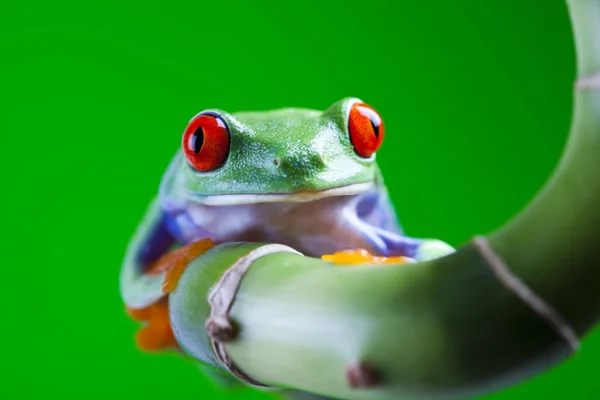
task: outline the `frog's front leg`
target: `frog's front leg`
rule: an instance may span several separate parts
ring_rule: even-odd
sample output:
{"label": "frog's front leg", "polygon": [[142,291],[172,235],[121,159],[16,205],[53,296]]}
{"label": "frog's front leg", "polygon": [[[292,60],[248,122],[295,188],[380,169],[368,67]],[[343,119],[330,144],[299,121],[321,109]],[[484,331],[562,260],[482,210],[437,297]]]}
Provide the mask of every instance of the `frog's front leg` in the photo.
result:
{"label": "frog's front leg", "polygon": [[210,239],[196,241],[172,251],[170,251],[176,242],[168,227],[169,217],[163,213],[157,200],[154,200],[149,207],[132,240],[129,245],[121,273],[120,282],[121,295],[130,316],[135,320],[146,324],[136,333],[136,343],[141,349],[153,351],[177,347],[169,322],[168,301],[168,295],[175,287],[180,276],[188,263],[214,245]]}
{"label": "frog's front leg", "polygon": [[374,251],[375,255],[370,255],[362,249],[356,249],[338,253],[332,258],[330,254],[323,258],[338,261],[354,259],[356,264],[362,262],[377,263],[396,263],[418,261],[424,261],[452,253],[454,249],[446,243],[436,239],[422,239],[412,238],[404,235],[396,219],[396,215],[388,197],[385,188],[380,187],[378,191],[372,192],[359,197],[345,209],[343,215],[350,229],[360,233]]}
{"label": "frog's front leg", "polygon": [[135,233],[128,246],[120,274],[120,290],[121,296],[127,308],[136,310],[145,308],[159,301],[164,295],[162,288],[165,272],[154,274],[147,274],[147,268],[169,250],[175,243],[175,238],[170,234],[165,216],[160,207],[159,201],[155,199],[151,203],[146,211],[142,220],[138,226]]}
{"label": "frog's front leg", "polygon": [[408,237],[398,233],[371,226],[367,224],[362,223],[359,227],[368,239],[374,246],[377,250],[378,255],[386,257],[405,257],[413,259],[416,261],[425,261],[443,256],[454,252],[454,249],[443,241],[435,239],[419,239]]}

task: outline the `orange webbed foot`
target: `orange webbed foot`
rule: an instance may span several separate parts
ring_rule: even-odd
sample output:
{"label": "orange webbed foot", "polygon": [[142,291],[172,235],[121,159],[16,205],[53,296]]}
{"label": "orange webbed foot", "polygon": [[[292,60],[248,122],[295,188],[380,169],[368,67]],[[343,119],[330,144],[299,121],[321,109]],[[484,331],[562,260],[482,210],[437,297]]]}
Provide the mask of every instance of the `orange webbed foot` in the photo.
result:
{"label": "orange webbed foot", "polygon": [[136,345],[142,350],[150,352],[160,351],[173,348],[180,349],[172,331],[169,319],[168,299],[166,297],[144,309],[127,309],[130,317],[136,321],[145,323],[145,326],[138,330],[135,337]]}
{"label": "orange webbed foot", "polygon": [[170,323],[169,315],[168,296],[176,287],[181,276],[190,262],[215,245],[210,239],[204,239],[187,245],[166,254],[149,267],[146,273],[153,275],[165,273],[162,287],[162,291],[165,295],[161,300],[143,309],[127,309],[128,313],[133,320],[146,324],[136,334],[136,344],[142,350],[151,352],[165,350],[173,348],[180,349],[174,336]]}
{"label": "orange webbed foot", "polygon": [[214,246],[214,242],[208,238],[203,240],[197,241],[182,247],[166,254],[153,264],[147,271],[148,274],[158,274],[166,272],[162,288],[163,293],[167,294],[171,292],[175,289],[180,278],[188,264],[196,258]]}
{"label": "orange webbed foot", "polygon": [[412,258],[404,257],[389,257],[377,256],[370,254],[366,249],[353,249],[349,250],[339,251],[332,254],[326,254],[321,257],[324,261],[329,261],[336,264],[350,265],[371,264],[381,265],[390,264],[405,264],[413,262]]}

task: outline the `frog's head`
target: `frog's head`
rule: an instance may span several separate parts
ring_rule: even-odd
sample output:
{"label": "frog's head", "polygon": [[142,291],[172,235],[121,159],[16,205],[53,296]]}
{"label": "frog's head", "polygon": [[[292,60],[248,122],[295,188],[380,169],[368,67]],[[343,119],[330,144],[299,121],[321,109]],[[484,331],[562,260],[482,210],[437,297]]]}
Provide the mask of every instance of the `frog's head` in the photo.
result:
{"label": "frog's head", "polygon": [[348,98],[337,102],[324,112],[306,109],[290,108],[265,112],[247,112],[232,114],[214,109],[203,111],[193,118],[183,134],[182,148],[173,162],[163,181],[162,192],[183,194],[187,199],[213,205],[225,205],[274,201],[309,201],[329,196],[357,194],[372,189],[378,176],[375,153],[381,144],[384,134],[384,126],[377,112],[357,98]]}

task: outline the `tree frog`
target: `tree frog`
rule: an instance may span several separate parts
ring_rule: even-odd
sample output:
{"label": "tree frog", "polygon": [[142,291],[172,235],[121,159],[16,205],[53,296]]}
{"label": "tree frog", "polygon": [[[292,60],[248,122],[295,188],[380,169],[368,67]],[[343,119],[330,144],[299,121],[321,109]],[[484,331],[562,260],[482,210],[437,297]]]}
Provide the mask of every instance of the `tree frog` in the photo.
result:
{"label": "tree frog", "polygon": [[161,349],[175,344],[168,325],[165,278],[169,271],[180,269],[214,243],[227,242],[264,242],[285,244],[308,256],[321,257],[327,260],[348,259],[348,250],[379,257],[403,257],[407,260],[421,261],[451,253],[454,249],[440,240],[412,238],[404,235],[375,159],[385,135],[384,123],[375,109],[356,98],[346,98],[332,104],[326,111],[292,108],[263,112],[243,112],[232,114],[216,109],[205,110],[193,117],[184,131],[180,148],[163,177],[158,194],[149,207],[128,248],[121,274],[120,289],[125,304],[134,319],[151,322],[138,333],[138,346],[147,349]]}

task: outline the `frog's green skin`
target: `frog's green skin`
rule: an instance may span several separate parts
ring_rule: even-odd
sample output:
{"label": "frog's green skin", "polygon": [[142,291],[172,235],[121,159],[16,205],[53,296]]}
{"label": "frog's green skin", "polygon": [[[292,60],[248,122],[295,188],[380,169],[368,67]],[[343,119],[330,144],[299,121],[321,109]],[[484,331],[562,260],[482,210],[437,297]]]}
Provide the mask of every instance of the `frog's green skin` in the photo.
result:
{"label": "frog's green skin", "polygon": [[265,112],[249,112],[230,114],[220,110],[205,110],[220,115],[227,123],[230,133],[230,151],[223,165],[211,172],[199,172],[190,167],[181,150],[177,153],[163,178],[158,197],[153,201],[128,248],[121,275],[121,294],[128,308],[144,308],[162,297],[161,286],[163,275],[146,275],[143,268],[173,247],[206,238],[219,242],[256,241],[286,244],[311,257],[346,249],[364,248],[374,254],[389,256],[401,255],[418,259],[425,259],[453,252],[451,247],[439,241],[414,239],[403,236],[373,154],[369,159],[359,156],[354,149],[348,130],[348,116],[351,108],[360,99],[348,98],[337,102],[324,112],[305,109],[291,108]]}
{"label": "frog's green skin", "polygon": [[[335,104],[325,112],[303,109],[286,109],[264,112],[245,112],[232,115],[220,110],[207,110],[202,113],[213,112],[220,114],[227,122],[231,131],[231,149],[228,159],[221,168],[209,173],[193,171],[182,156],[176,159],[164,182],[163,190],[169,193],[185,191],[199,201],[216,205],[266,201],[287,201],[289,196],[298,197],[304,192],[312,192],[311,198],[324,196],[318,192],[346,186],[372,184],[377,173],[377,166],[373,157],[365,159],[355,153],[345,128],[346,122],[344,116],[353,102],[343,101]],[[356,193],[361,188],[350,188],[345,192]]]}

